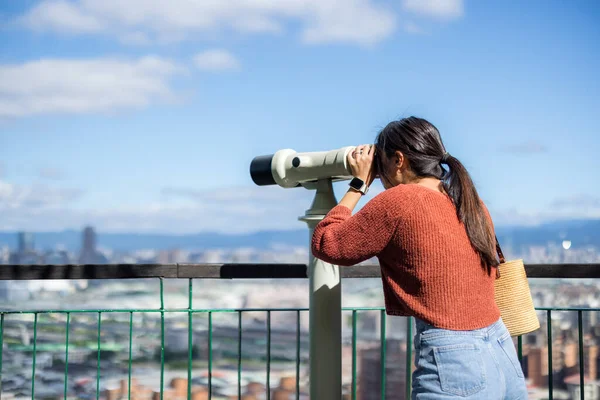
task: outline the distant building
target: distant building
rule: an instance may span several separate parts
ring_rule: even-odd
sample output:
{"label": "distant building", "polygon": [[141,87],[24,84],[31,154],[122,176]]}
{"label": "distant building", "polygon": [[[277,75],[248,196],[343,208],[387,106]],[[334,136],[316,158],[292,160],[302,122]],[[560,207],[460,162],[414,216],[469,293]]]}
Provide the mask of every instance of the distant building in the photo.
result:
{"label": "distant building", "polygon": [[189,252],[178,249],[173,249],[171,250],[163,250],[159,251],[156,257],[156,262],[160,264],[181,263],[188,262],[189,258]]}
{"label": "distant building", "polygon": [[58,251],[57,249],[53,251],[49,251],[44,254],[44,264],[59,265],[70,264],[72,260],[68,252],[63,250]]}
{"label": "distant building", "polygon": [[[585,399],[592,400],[600,400],[600,381],[592,380],[584,376],[584,391]],[[567,389],[570,394],[572,399],[579,399],[581,396],[580,378],[578,374],[565,378],[565,382]]]}
{"label": "distant building", "polygon": [[[360,313],[357,318],[359,337],[368,340],[379,340],[381,333],[381,311],[365,311]],[[406,339],[407,329],[407,318],[395,316],[386,315],[386,337],[389,339]]]}
{"label": "distant building", "polygon": [[40,255],[36,252],[34,242],[34,237],[32,233],[26,232],[19,232],[17,235],[18,246],[16,252],[11,254],[8,262],[11,264],[41,264],[42,262]]}
{"label": "distant building", "polygon": [[25,301],[29,299],[29,293],[28,282],[24,281],[0,281],[0,301],[3,302],[14,303],[22,301]]}
{"label": "distant building", "polygon": [[93,227],[87,226],[84,230],[82,236],[82,246],[79,261],[80,264],[105,264],[107,261],[106,257],[105,257],[97,251],[97,240],[96,233]]}
{"label": "distant building", "polygon": [[[285,361],[296,361],[296,346],[289,344],[297,342],[296,326],[273,326],[271,330],[271,354],[272,360]],[[245,322],[243,328],[243,357],[248,359],[261,360],[266,356],[266,351],[267,330],[265,325],[261,323]],[[213,357],[217,358],[238,357],[238,337],[239,333],[237,325],[231,326],[219,326],[213,326],[212,334],[215,339],[212,350]],[[308,332],[301,332],[300,339],[300,362],[307,362],[309,357],[308,353],[309,347],[309,337]],[[197,333],[197,338],[201,357],[206,357],[208,353],[208,332],[204,330]],[[187,344],[187,331],[180,336]]]}
{"label": "distant building", "polygon": [[35,251],[34,238],[33,234],[29,232],[18,232],[18,253],[23,254]]}
{"label": "distant building", "polygon": [[10,254],[9,252],[8,264],[14,265],[15,264],[19,264],[19,256],[18,252],[11,252]]}
{"label": "distant building", "polygon": [[18,254],[18,264],[29,265],[31,265],[42,264],[42,260],[41,255],[34,251],[30,252]]}
{"label": "distant building", "polygon": [[84,229],[82,238],[81,259],[90,259],[95,257],[96,253],[96,242],[97,244],[96,234],[93,228],[88,226]]}
{"label": "distant building", "polygon": [[546,385],[548,375],[547,370],[547,349],[540,347],[534,347],[529,349],[524,355],[523,359],[524,363],[524,371],[525,375],[530,381],[532,386],[537,387],[542,387]]}
{"label": "distant building", "polygon": [[406,399],[406,342],[398,340],[391,340],[387,339],[387,346],[385,372],[386,382],[386,391],[385,396],[381,396],[381,355],[379,346],[360,351],[360,378],[358,384],[360,396],[360,400],[378,400],[382,398],[403,400]]}
{"label": "distant building", "polygon": [[598,379],[598,365],[600,361],[599,353],[599,349],[598,345],[594,344],[589,344],[584,347],[584,371],[586,371],[589,379],[595,381]]}
{"label": "distant building", "polygon": [[0,247],[0,264],[8,264],[10,259],[10,250],[8,246],[2,246],[4,247]]}

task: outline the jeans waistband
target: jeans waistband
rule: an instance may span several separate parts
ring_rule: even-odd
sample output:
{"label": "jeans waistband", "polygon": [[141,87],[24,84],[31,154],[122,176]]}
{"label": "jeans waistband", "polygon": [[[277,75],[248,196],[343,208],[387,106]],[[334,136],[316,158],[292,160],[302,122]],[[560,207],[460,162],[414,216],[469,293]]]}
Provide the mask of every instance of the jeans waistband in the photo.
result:
{"label": "jeans waistband", "polygon": [[496,334],[501,334],[505,331],[507,332],[506,328],[501,318],[487,327],[473,330],[451,330],[442,328],[438,328],[420,319],[415,317],[417,334],[419,334],[430,337],[435,336],[458,335],[463,335],[475,337],[488,338]]}

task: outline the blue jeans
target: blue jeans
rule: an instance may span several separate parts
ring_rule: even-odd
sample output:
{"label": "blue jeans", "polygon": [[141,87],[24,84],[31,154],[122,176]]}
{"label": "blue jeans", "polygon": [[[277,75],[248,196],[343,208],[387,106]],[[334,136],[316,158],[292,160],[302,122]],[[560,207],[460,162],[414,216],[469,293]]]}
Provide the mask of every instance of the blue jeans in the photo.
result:
{"label": "blue jeans", "polygon": [[527,391],[524,377],[513,342],[507,329],[501,319],[486,328],[468,331],[455,331],[437,328],[415,317],[417,333],[415,337],[415,361],[416,369],[413,375],[412,400],[429,400],[465,398],[471,400],[477,399],[494,400],[527,400]]}

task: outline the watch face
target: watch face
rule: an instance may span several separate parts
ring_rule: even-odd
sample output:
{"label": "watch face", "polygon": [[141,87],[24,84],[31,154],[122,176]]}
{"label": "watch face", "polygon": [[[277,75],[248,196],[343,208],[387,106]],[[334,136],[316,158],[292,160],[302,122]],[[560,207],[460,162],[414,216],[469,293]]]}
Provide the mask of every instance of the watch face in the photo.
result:
{"label": "watch face", "polygon": [[350,181],[349,185],[353,188],[357,190],[360,190],[364,184],[364,183],[361,179],[357,178],[355,178]]}

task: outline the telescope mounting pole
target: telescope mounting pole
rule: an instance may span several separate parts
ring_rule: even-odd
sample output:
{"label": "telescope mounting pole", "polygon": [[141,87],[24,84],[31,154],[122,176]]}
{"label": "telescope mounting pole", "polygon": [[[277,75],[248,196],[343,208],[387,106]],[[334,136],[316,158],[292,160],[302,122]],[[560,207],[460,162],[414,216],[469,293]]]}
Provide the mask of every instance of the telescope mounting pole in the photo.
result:
{"label": "telescope mounting pole", "polygon": [[310,242],[315,227],[337,203],[334,193],[331,179],[326,179],[315,182],[316,193],[312,205],[300,219],[308,224],[309,232],[309,260],[308,269],[310,296],[309,309],[310,333],[310,400],[341,400],[342,375],[341,370],[341,322],[342,318],[341,299],[341,280],[339,267],[325,262],[314,257],[310,248]]}

